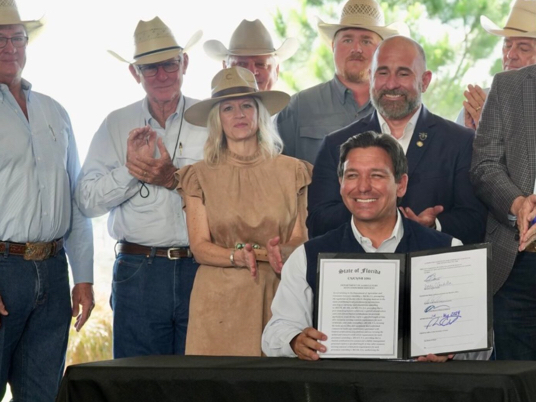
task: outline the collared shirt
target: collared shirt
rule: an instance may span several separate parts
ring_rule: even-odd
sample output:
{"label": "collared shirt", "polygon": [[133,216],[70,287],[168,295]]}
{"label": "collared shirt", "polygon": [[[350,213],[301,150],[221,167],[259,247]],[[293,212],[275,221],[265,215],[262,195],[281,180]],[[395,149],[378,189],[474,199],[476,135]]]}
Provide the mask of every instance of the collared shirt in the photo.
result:
{"label": "collared shirt", "polygon": [[[422,103],[418,109],[413,115],[405,127],[403,131],[403,135],[399,138],[395,138],[401,146],[406,154],[413,135],[419,117],[422,109]],[[390,128],[388,124],[380,113],[377,113],[378,118],[382,133],[392,135]],[[440,221],[436,217],[435,222],[435,229],[439,231],[442,229]]]}
{"label": "collared shirt", "polygon": [[345,87],[336,76],[332,80],[299,92],[292,96],[289,105],[278,114],[277,121],[278,130],[284,144],[283,153],[309,162],[314,163],[322,140],[325,136],[354,122],[372,113],[374,109],[370,102],[358,106],[351,90]]}
{"label": "collared shirt", "polygon": [[[176,110],[166,121],[166,127],[162,128],[149,112],[147,98],[113,112],[106,118],[93,138],[86,160],[83,166],[76,193],[76,200],[85,216],[95,217],[109,212],[108,229],[111,236],[117,240],[123,240],[148,246],[166,247],[173,246],[185,246],[189,245],[182,200],[177,192],[163,187],[147,184],[148,194],[144,188],[140,194],[141,183],[131,175],[125,165],[126,161],[128,135],[131,130],[149,124],[161,138],[171,157],[175,154],[173,162],[177,169],[203,159],[203,148],[207,138],[207,128],[194,126],[183,119],[183,111],[198,101],[182,96]],[[155,158],[161,156],[156,148]]]}
{"label": "collared shirt", "polygon": [[[307,261],[304,245],[302,245],[291,254],[284,266],[282,272],[282,279],[272,304],[272,312],[273,316],[265,328],[262,338],[262,349],[267,356],[282,356],[295,357],[296,355],[290,346],[290,341],[304,329],[313,325],[313,314],[314,294],[306,279]],[[360,234],[352,220],[352,231],[359,244],[368,252],[375,252],[390,253],[395,251],[404,234],[404,230],[399,212],[397,212],[397,221],[390,236],[376,250],[372,245],[371,241]],[[451,247],[462,245],[460,240],[453,238]]]}
{"label": "collared shirt", "polygon": [[[422,103],[418,109],[413,115],[406,125],[403,131],[403,135],[399,138],[395,138],[402,147],[406,155],[410,143],[419,117],[422,109]],[[388,124],[380,113],[377,113],[378,118],[382,133],[392,135],[390,128]]]}
{"label": "collared shirt", "polygon": [[0,204],[2,208],[0,215],[0,240],[20,243],[33,242],[48,242],[63,237],[75,283],[93,282],[93,240],[91,222],[83,216],[74,203],[74,188],[80,167],[76,145],[69,117],[61,105],[48,96],[32,91],[30,82],[23,80],[22,87],[27,103],[28,120],[5,84],[0,84],[0,182],[2,186],[0,193]]}

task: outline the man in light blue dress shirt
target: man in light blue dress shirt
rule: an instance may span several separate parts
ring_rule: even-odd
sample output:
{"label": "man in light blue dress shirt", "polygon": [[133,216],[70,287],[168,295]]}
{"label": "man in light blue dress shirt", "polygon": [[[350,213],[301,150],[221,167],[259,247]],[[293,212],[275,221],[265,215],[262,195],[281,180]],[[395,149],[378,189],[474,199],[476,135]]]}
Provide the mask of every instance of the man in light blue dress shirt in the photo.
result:
{"label": "man in light blue dress shirt", "polygon": [[182,82],[190,61],[186,49],[199,40],[201,33],[197,33],[184,48],[178,45],[170,29],[157,17],[150,21],[140,21],[134,35],[136,46],[134,60],[126,60],[113,53],[119,59],[129,63],[129,69],[136,82],[141,84],[147,95],[144,99],[112,112],[105,119],[94,137],[81,173],[76,195],[78,204],[87,217],[96,217],[109,212],[108,228],[111,236],[118,241],[115,249],[117,257],[114,266],[111,303],[113,311],[113,352],[115,358],[145,355],[184,354],[190,295],[198,265],[190,252],[182,200],[176,191],[175,170],[201,160],[207,135],[206,129],[191,125],[183,119],[184,111],[197,101],[181,94]]}
{"label": "man in light blue dress shirt", "polygon": [[[61,105],[48,96],[32,91],[31,84],[21,77],[26,61],[26,44],[42,26],[41,21],[21,21],[14,0],[0,2],[0,181],[2,188],[0,199],[2,210],[0,217],[0,400],[4,395],[9,382],[14,400],[18,402],[53,402],[63,373],[71,315],[78,316],[75,326],[78,331],[88,319],[94,304],[92,285],[93,279],[93,244],[91,224],[81,213],[74,203],[75,182],[80,168],[76,146],[69,117]],[[67,253],[75,284],[72,293],[73,305],[71,309]]]}

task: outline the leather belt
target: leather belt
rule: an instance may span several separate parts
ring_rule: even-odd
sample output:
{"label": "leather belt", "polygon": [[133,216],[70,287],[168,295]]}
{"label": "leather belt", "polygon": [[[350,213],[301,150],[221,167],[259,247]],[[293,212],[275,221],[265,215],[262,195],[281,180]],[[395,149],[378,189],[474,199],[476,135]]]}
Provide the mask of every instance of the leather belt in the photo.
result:
{"label": "leather belt", "polygon": [[50,242],[23,243],[5,242],[0,242],[0,254],[22,256],[26,260],[41,261],[56,255],[63,247],[63,238],[61,238]]}
{"label": "leather belt", "polygon": [[132,243],[124,242],[120,242],[116,244],[116,251],[119,255],[119,253],[136,255],[144,255],[148,257],[154,256],[167,258],[170,260],[176,260],[182,258],[190,258],[193,256],[191,252],[189,247],[179,247],[161,248],[144,246]]}

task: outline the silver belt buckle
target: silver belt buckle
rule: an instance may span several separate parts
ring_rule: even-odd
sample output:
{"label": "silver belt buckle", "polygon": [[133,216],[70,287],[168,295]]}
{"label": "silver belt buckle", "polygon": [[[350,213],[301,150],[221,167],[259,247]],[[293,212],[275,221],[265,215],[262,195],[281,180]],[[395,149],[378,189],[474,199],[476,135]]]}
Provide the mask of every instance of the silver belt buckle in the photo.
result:
{"label": "silver belt buckle", "polygon": [[180,256],[176,257],[172,257],[171,254],[172,251],[177,251],[181,249],[176,247],[174,248],[169,248],[167,251],[167,258],[170,260],[176,260],[180,259]]}

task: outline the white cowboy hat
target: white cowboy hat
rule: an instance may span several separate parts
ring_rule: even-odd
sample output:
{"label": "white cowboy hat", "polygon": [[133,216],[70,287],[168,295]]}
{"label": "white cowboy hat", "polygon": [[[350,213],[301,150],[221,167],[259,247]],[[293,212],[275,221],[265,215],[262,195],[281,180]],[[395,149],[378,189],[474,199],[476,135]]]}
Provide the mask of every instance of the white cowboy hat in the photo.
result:
{"label": "white cowboy hat", "polygon": [[356,28],[365,29],[376,33],[383,39],[393,36],[398,35],[410,36],[409,29],[405,23],[401,22],[395,22],[385,26],[384,14],[379,4],[374,0],[349,0],[344,6],[341,15],[339,24],[332,24],[324,23],[319,17],[318,28],[323,39],[331,45],[335,35],[340,29]]}
{"label": "white cowboy hat", "polygon": [[516,0],[513,5],[504,27],[501,28],[491,21],[488,17],[482,16],[480,18],[481,25],[486,31],[496,36],[509,37],[527,37],[536,38],[536,1]]}
{"label": "white cowboy hat", "polygon": [[268,91],[259,91],[255,77],[249,70],[236,66],[220,70],[214,77],[212,82],[211,98],[199,102],[186,109],[184,117],[189,123],[199,126],[206,127],[209,113],[213,106],[225,99],[249,96],[259,99],[263,104],[272,116],[282,110],[289,102],[290,96],[284,92],[272,90]]}
{"label": "white cowboy hat", "polygon": [[186,52],[199,41],[202,36],[202,31],[197,31],[184,47],[179,46],[173,35],[169,27],[163,23],[158,16],[149,21],[144,21],[140,20],[135,30],[134,37],[134,47],[135,45],[134,55],[132,60],[128,60],[122,57],[113,51],[107,50],[110,54],[119,60],[127,63],[139,65],[156,63],[176,57],[180,54]]}
{"label": "white cowboy hat", "polygon": [[260,20],[253,21],[243,20],[235,30],[231,38],[228,49],[219,40],[208,40],[204,45],[204,49],[207,55],[212,58],[219,61],[225,60],[229,56],[244,56],[273,55],[278,57],[279,61],[283,61],[291,57],[298,50],[299,44],[297,38],[287,38],[278,49],[275,49],[271,36]]}
{"label": "white cowboy hat", "polygon": [[43,18],[36,20],[21,20],[15,0],[0,0],[0,25],[22,25],[24,26],[30,40],[34,37],[38,35],[39,31],[44,27]]}

